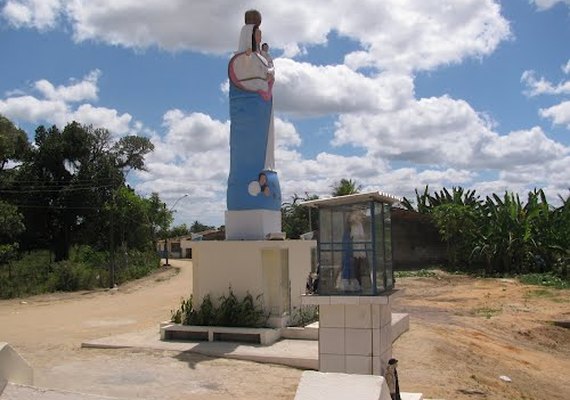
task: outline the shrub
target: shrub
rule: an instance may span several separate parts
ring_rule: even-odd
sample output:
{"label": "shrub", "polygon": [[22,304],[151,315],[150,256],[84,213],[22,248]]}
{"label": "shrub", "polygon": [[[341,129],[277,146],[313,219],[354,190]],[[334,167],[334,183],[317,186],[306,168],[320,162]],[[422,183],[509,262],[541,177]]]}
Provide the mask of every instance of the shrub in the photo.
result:
{"label": "shrub", "polygon": [[[89,246],[76,246],[71,249],[69,260],[56,263],[52,261],[52,254],[47,250],[38,250],[25,254],[21,254],[19,259],[9,261],[4,265],[0,265],[0,298],[10,298],[57,291],[70,291],[92,289],[98,287],[108,287],[110,282],[109,271],[110,260],[109,253],[95,250]],[[130,250],[121,252],[117,251],[115,259],[115,282],[120,283],[145,276],[157,269],[160,264],[160,259],[154,251],[141,252],[136,250]]]}
{"label": "shrub", "polygon": [[265,314],[261,303],[262,295],[258,295],[255,299],[249,292],[240,301],[230,286],[228,295],[224,295],[219,298],[219,305],[215,306],[209,294],[204,297],[199,307],[194,306],[192,296],[185,300],[181,299],[180,307],[176,310],[171,310],[171,321],[185,325],[210,326],[249,327],[262,327],[267,325],[268,315]]}
{"label": "shrub", "polygon": [[519,281],[525,284],[547,286],[562,289],[570,288],[570,281],[562,279],[558,276],[552,273],[532,273],[518,276]]}
{"label": "shrub", "polygon": [[294,308],[291,318],[289,322],[289,326],[298,327],[303,327],[318,320],[318,306],[314,305],[303,305],[298,308]]}
{"label": "shrub", "polygon": [[63,262],[54,263],[48,279],[48,291],[74,291],[88,289],[94,289],[97,285],[97,273],[91,268],[84,263],[74,263],[70,261],[61,261]]}

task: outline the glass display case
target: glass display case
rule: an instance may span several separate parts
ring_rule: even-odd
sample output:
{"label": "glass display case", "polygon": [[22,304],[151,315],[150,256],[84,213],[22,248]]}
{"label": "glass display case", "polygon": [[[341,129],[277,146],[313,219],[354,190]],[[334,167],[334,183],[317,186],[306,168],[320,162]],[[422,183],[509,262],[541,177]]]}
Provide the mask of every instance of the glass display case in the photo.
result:
{"label": "glass display case", "polygon": [[318,253],[318,285],[315,292],[319,295],[379,295],[393,289],[394,285],[392,264],[391,205],[399,200],[393,196],[377,192],[373,192],[305,202],[303,205],[318,208],[319,212]]}

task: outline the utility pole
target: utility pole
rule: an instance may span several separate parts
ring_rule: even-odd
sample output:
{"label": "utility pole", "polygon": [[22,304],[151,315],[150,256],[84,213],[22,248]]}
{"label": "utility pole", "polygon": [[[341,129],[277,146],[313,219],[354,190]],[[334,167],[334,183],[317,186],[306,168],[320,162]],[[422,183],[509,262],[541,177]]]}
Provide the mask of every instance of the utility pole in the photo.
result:
{"label": "utility pole", "polygon": [[115,251],[114,228],[114,215],[116,206],[115,197],[115,192],[113,189],[112,200],[112,205],[110,221],[110,258],[109,281],[109,287],[114,289],[115,283]]}
{"label": "utility pole", "polygon": [[[168,252],[169,254],[168,245],[168,231],[165,236],[164,250],[165,254],[165,262],[162,266],[170,266],[168,259]],[[172,212],[177,203],[182,199],[190,195],[188,194],[184,194],[184,195],[177,199],[169,209],[170,210],[167,211]]]}

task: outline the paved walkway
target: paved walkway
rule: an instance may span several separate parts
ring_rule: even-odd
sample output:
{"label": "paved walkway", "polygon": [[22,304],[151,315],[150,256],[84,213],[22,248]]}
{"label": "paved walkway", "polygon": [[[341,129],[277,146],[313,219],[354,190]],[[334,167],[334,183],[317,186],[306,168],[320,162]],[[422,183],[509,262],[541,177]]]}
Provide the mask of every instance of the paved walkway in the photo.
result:
{"label": "paved walkway", "polygon": [[197,342],[175,341],[161,341],[158,327],[143,331],[107,337],[81,343],[83,348],[134,348],[188,352],[192,352],[213,357],[220,357],[283,365],[304,369],[318,369],[318,342],[313,340],[281,340],[269,346],[223,342]]}

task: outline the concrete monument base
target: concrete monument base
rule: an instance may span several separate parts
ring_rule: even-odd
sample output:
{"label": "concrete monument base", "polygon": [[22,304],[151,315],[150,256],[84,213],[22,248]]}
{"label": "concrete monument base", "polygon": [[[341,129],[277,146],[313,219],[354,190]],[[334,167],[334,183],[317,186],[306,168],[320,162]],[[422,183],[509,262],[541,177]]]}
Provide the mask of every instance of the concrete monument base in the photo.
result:
{"label": "concrete monument base", "polygon": [[280,211],[264,210],[244,210],[242,211],[226,211],[225,216],[225,228],[227,240],[263,240],[267,238],[267,235],[281,233],[281,220],[282,216]]}
{"label": "concrete monument base", "polygon": [[220,296],[227,295],[229,286],[239,299],[249,293],[255,298],[260,295],[264,310],[269,316],[269,327],[281,328],[286,326],[292,311],[301,306],[301,295],[305,293],[306,279],[311,270],[311,265],[316,247],[316,241],[291,240],[279,241],[198,241],[192,243],[193,265],[193,273],[192,290],[195,307],[200,305],[205,295],[209,295],[215,303]]}

